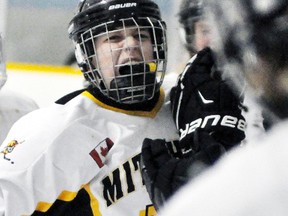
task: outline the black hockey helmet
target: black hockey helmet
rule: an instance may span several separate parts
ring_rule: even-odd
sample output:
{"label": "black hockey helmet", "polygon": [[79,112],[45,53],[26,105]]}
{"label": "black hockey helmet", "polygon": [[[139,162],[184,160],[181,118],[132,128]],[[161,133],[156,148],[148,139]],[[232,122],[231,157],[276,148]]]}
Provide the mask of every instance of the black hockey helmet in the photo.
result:
{"label": "black hockey helmet", "polygon": [[[104,94],[110,98],[121,103],[135,103],[144,100],[150,99],[158,91],[163,80],[166,68],[167,60],[166,25],[162,19],[158,5],[151,0],[134,0],[130,1],[124,0],[82,0],[79,4],[76,14],[69,24],[68,32],[75,45],[75,51],[78,64],[84,74],[84,77]],[[131,78],[125,76],[127,80],[133,80],[123,86],[123,92],[120,88],[122,84],[121,76],[115,77],[112,86],[104,82],[101,70],[97,65],[92,63],[93,59],[98,61],[95,46],[95,39],[104,34],[108,35],[117,29],[125,31],[130,26],[136,26],[140,33],[140,29],[146,28],[150,33],[153,46],[153,67],[150,62],[142,62],[141,66],[138,65],[134,67],[133,63],[130,63]],[[144,77],[141,81],[134,81],[132,70],[136,69],[141,70]],[[153,77],[146,76],[147,68],[155,68]],[[146,87],[148,82],[151,87]],[[113,67],[120,67],[117,64]],[[139,38],[142,37],[139,32]]]}
{"label": "black hockey helmet", "polygon": [[91,28],[104,23],[112,21],[115,22],[119,21],[120,19],[133,17],[137,19],[137,18],[142,17],[148,17],[153,18],[156,20],[162,20],[160,11],[158,5],[154,2],[150,0],[136,0],[132,1],[122,0],[82,0],[78,5],[77,9],[76,14],[70,23],[69,28],[69,37],[75,40],[79,39],[79,35],[84,32]]}
{"label": "black hockey helmet", "polygon": [[220,1],[208,0],[211,25],[215,33],[214,38],[216,38],[214,45],[220,63],[226,66],[226,73],[235,79],[235,84],[239,84],[242,74],[253,88],[257,96],[275,114],[280,117],[288,117],[288,51],[288,0],[222,0]]}
{"label": "black hockey helmet", "polygon": [[195,53],[196,51],[194,43],[195,25],[194,27],[195,22],[196,22],[202,19],[203,15],[203,0],[182,0],[180,6],[178,15],[179,19],[178,18],[180,25],[180,31],[181,37],[187,50],[191,53]]}

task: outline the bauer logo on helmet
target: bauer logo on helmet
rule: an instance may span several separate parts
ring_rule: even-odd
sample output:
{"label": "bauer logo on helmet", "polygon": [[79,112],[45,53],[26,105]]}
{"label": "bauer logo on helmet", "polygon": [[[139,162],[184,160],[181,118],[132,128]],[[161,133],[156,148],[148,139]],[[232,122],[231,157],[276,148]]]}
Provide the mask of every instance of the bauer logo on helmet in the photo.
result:
{"label": "bauer logo on helmet", "polygon": [[108,10],[112,10],[122,8],[126,8],[137,7],[137,3],[122,3],[124,4],[119,4],[111,5]]}

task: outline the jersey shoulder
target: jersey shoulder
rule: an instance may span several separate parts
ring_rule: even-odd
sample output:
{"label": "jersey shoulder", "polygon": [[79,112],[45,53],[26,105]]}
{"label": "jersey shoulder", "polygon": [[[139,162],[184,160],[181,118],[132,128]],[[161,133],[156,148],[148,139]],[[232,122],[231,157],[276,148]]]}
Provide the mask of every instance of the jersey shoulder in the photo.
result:
{"label": "jersey shoulder", "polygon": [[[54,104],[50,106],[33,111],[25,116],[15,123],[1,147],[0,152],[0,182],[2,190],[10,191],[6,200],[8,203],[19,203],[15,209],[15,215],[21,215],[24,213],[32,213],[39,202],[52,203],[64,191],[75,192],[97,175],[101,168],[91,155],[98,143],[94,141],[97,134],[87,123],[91,116],[89,111],[95,107],[84,97],[78,96],[65,105]],[[19,190],[19,180],[23,190]],[[30,188],[35,188],[38,190],[31,192]]]}
{"label": "jersey shoulder", "polygon": [[[33,111],[24,116],[14,124],[1,146],[0,152],[3,154],[3,150],[10,146],[12,142],[23,143],[23,145],[19,145],[18,151],[9,152],[9,155],[14,156],[24,165],[27,166],[37,158],[55,145],[59,145],[59,142],[64,142],[61,138],[65,139],[65,143],[73,141],[74,136],[79,133],[81,127],[85,128],[83,124],[85,118],[89,119],[89,109],[86,109],[85,104],[81,105],[82,98],[75,98],[76,101],[72,100],[71,103],[65,104],[66,105],[53,104],[47,107],[41,108]],[[23,148],[23,152],[19,151]]]}

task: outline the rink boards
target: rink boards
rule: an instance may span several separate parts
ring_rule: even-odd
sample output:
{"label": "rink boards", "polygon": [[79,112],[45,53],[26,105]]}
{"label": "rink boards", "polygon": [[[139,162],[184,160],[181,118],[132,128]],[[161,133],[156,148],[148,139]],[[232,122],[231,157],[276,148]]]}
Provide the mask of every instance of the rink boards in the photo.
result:
{"label": "rink boards", "polygon": [[16,92],[19,92],[28,96],[35,100],[37,104],[41,107],[46,106],[53,102],[59,98],[71,92],[82,88],[83,82],[83,77],[80,71],[74,67],[64,66],[44,65],[28,64],[9,62],[7,65],[7,72],[8,78],[6,83],[3,88],[8,88]]}

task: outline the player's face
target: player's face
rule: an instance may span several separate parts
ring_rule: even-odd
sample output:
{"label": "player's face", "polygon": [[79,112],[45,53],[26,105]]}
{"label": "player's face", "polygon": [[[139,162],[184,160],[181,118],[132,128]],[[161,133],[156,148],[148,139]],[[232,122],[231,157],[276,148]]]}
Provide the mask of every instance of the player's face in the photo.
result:
{"label": "player's face", "polygon": [[97,57],[98,66],[107,85],[109,87],[111,80],[115,77],[119,75],[119,65],[138,63],[144,61],[148,62],[153,60],[153,48],[150,34],[148,30],[142,29],[142,30],[135,27],[128,27],[130,28],[116,30],[103,35],[97,38],[95,42]]}
{"label": "player's face", "polygon": [[195,37],[194,41],[196,50],[199,51],[206,47],[210,45],[211,31],[209,26],[205,21],[201,20],[194,23],[195,31]]}

